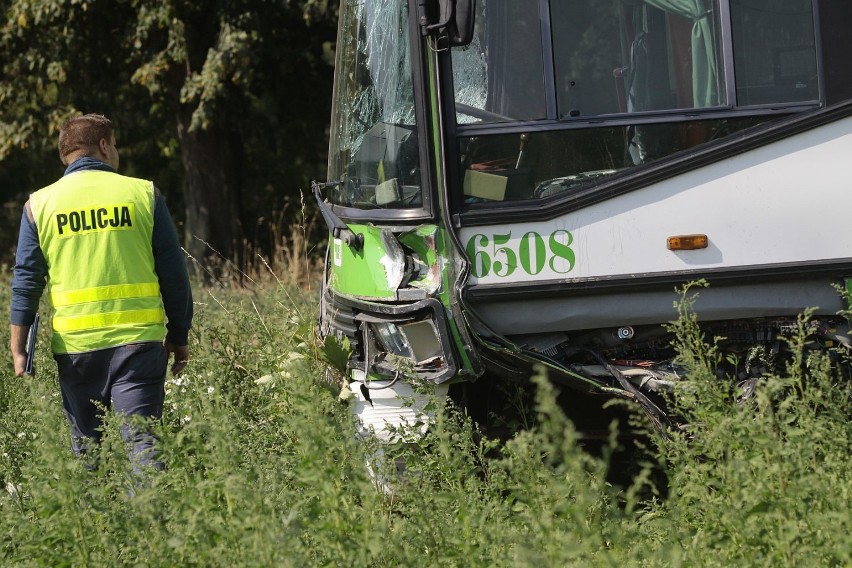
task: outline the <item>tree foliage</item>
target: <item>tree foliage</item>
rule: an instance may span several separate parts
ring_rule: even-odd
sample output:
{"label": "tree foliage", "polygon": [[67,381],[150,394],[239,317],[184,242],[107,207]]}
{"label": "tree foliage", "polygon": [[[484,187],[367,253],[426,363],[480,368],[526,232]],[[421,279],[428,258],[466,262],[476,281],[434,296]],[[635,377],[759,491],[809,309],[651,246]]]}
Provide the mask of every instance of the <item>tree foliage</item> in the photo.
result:
{"label": "tree foliage", "polygon": [[[257,220],[295,200],[312,177],[321,176],[325,169],[326,129],[331,87],[337,1],[333,0],[119,0],[111,2],[92,0],[0,0],[4,15],[0,32],[0,201],[21,203],[28,193],[56,179],[62,171],[54,146],[61,122],[78,112],[99,112],[111,117],[117,126],[124,173],[154,179],[183,223],[186,249],[199,261],[211,256],[213,248],[227,258],[237,260],[244,240],[258,241]],[[0,234],[6,252],[9,234]]]}

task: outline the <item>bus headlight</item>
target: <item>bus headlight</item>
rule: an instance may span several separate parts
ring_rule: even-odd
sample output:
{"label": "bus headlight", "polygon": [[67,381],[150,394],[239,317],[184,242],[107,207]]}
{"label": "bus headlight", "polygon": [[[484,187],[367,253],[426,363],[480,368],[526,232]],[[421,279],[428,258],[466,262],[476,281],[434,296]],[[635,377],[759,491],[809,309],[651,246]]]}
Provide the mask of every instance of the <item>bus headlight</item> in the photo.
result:
{"label": "bus headlight", "polygon": [[419,378],[440,384],[454,377],[458,368],[450,327],[444,307],[437,299],[430,298],[409,304],[396,306],[350,299],[346,299],[357,311],[349,320],[356,325],[351,328],[356,334],[356,356],[350,360],[353,367],[366,373],[393,378],[400,375]]}
{"label": "bus headlight", "polygon": [[432,363],[436,358],[441,357],[443,352],[437,329],[432,321],[427,320],[404,323],[386,322],[368,324],[386,352],[403,358],[410,359],[414,365]]}

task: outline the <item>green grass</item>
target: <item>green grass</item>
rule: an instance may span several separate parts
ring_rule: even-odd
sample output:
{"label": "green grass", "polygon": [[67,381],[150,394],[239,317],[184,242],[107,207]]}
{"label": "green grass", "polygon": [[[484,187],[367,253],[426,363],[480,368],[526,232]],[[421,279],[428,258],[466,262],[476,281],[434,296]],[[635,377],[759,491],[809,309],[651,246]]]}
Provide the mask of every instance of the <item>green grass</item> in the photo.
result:
{"label": "green grass", "polygon": [[[107,421],[98,471],[89,473],[71,454],[46,333],[41,334],[37,379],[15,379],[7,356],[0,391],[0,566],[27,566],[774,566],[852,566],[850,512],[852,435],[848,384],[840,381],[826,357],[804,354],[784,375],[766,379],[748,404],[737,404],[713,372],[714,354],[692,325],[687,308],[679,326],[682,362],[692,370],[679,411],[698,425],[688,436],[672,436],[649,450],[648,462],[663,464],[670,485],[667,499],[656,498],[642,474],[631,488],[612,487],[605,482],[608,464],[579,450],[573,427],[555,403],[555,391],[544,375],[536,376],[535,425],[502,444],[487,439],[453,406],[440,413],[431,434],[418,444],[387,450],[409,466],[390,495],[378,491],[365,466],[378,448],[357,438],[351,414],[326,381],[312,339],[316,296],[273,280],[253,284],[251,289],[195,289],[197,318],[191,339],[192,361],[183,376],[169,381],[164,419],[159,429],[167,470],[153,475],[130,496],[131,477],[114,418]],[[0,275],[0,314],[8,320],[8,272]]]}

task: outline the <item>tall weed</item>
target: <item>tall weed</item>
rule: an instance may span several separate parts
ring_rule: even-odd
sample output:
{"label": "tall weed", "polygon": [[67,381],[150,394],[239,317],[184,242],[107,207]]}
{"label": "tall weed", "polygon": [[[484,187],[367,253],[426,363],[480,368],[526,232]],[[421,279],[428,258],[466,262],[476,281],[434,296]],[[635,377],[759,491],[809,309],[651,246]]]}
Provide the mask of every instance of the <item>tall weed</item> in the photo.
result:
{"label": "tall weed", "polygon": [[[170,377],[163,421],[156,426],[166,470],[141,476],[133,472],[118,432],[121,420],[108,413],[96,471],[89,471],[71,453],[53,364],[46,353],[47,331],[43,331],[36,379],[14,379],[7,361],[0,398],[0,564],[12,566],[294,566],[846,566],[852,564],[849,540],[850,454],[849,386],[838,373],[836,361],[807,349],[804,316],[792,346],[796,356],[785,373],[763,378],[751,399],[741,400],[717,374],[713,339],[700,336],[687,296],[677,328],[680,363],[691,370],[676,409],[691,424],[689,432],[658,439],[647,459],[664,464],[669,484],[666,500],[648,491],[649,469],[642,469],[631,488],[609,486],[606,472],[616,464],[583,452],[572,424],[557,403],[557,392],[542,371],[535,376],[535,399],[523,421],[529,426],[504,443],[486,438],[459,408],[441,406],[429,434],[413,443],[381,446],[357,436],[353,417],[323,376],[323,362],[312,336],[317,307],[314,296],[285,279],[252,279],[247,287],[195,288],[197,317],[191,339],[192,362],[180,377]],[[0,316],[8,316],[8,273],[1,275]],[[390,481],[390,491],[380,490],[367,467]]]}
{"label": "tall weed", "polygon": [[672,436],[660,445],[661,455],[668,461],[671,495],[661,509],[669,535],[683,548],[686,564],[727,566],[738,564],[773,566],[848,566],[852,549],[848,541],[850,484],[848,475],[852,445],[852,427],[850,421],[850,386],[827,353],[808,350],[808,313],[799,317],[796,335],[789,342],[793,356],[784,374],[763,376],[750,399],[730,388],[731,378],[717,378],[714,365],[719,362],[713,344],[706,344],[696,325],[688,288],[681,306],[681,319],[674,325],[678,336],[679,363],[688,369],[689,380],[681,384],[673,405],[692,422],[689,436]]}

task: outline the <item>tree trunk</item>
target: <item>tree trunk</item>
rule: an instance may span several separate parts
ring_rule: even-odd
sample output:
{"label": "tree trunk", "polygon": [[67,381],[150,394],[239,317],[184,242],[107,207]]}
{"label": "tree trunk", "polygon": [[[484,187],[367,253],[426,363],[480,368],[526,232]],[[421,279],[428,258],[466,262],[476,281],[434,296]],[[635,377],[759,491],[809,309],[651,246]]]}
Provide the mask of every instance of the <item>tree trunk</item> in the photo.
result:
{"label": "tree trunk", "polygon": [[218,275],[229,260],[238,267],[242,268],[242,235],[240,218],[239,181],[236,175],[236,158],[230,147],[231,137],[219,127],[190,131],[193,109],[187,105],[179,105],[177,112],[177,131],[185,174],[184,200],[186,210],[184,232],[184,241],[187,251],[197,262],[193,264],[197,272],[200,268],[207,278]]}

